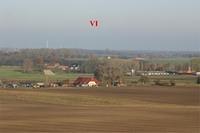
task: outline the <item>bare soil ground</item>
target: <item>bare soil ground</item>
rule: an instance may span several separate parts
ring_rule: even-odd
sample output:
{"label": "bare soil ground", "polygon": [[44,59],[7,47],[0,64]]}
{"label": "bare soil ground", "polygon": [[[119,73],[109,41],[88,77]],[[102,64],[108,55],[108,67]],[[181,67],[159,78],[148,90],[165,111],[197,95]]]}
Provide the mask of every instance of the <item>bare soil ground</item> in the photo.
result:
{"label": "bare soil ground", "polygon": [[173,133],[200,133],[200,88],[158,87],[133,87],[131,88],[87,88],[51,89],[6,89],[0,89],[0,132],[5,133],[54,132],[52,133],[64,132],[92,132],[90,133],[99,132],[121,132],[144,133],[164,133],[168,132]]}

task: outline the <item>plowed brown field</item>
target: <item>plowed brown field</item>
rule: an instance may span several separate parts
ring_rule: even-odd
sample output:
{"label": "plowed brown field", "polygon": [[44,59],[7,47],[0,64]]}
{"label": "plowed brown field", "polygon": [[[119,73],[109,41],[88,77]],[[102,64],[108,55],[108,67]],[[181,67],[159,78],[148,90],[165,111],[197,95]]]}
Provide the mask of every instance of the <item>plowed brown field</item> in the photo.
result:
{"label": "plowed brown field", "polygon": [[200,88],[168,87],[134,87],[130,88],[80,88],[58,89],[6,89],[0,89],[0,133],[14,133],[45,132],[62,133],[71,132],[115,132],[150,133],[164,133],[168,132],[177,133],[200,133]]}

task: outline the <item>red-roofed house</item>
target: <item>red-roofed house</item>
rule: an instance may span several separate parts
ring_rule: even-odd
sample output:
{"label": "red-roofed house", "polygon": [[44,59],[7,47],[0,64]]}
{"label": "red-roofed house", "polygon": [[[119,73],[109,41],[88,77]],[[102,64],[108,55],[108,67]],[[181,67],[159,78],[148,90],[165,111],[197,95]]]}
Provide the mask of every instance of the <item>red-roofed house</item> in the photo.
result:
{"label": "red-roofed house", "polygon": [[74,83],[74,86],[85,87],[90,86],[88,87],[98,86],[99,84],[99,82],[96,78],[92,77],[79,77],[74,81],[73,85]]}

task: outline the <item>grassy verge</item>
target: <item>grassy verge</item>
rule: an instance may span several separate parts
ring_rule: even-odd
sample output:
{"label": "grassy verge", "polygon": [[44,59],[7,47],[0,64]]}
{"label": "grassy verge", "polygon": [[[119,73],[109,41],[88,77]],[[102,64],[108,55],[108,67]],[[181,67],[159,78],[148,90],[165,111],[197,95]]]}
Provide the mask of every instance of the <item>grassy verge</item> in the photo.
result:
{"label": "grassy verge", "polygon": [[[44,80],[44,76],[43,73],[36,71],[29,73],[25,73],[21,70],[18,68],[19,69],[13,68],[9,68],[3,67],[5,68],[0,67],[0,79],[9,80],[30,80],[39,81]],[[92,76],[92,74],[88,74],[76,73],[57,72],[56,74],[55,72],[55,76],[51,76],[50,79],[51,80],[64,80],[69,79],[71,80],[77,78],[79,76]]]}

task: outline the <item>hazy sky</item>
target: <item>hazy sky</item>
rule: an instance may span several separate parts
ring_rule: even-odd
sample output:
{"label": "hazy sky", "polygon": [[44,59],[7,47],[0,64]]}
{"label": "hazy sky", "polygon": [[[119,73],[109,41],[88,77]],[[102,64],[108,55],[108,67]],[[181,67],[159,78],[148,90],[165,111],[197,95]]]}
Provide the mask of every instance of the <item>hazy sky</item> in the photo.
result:
{"label": "hazy sky", "polygon": [[[99,49],[138,50],[200,50],[200,0],[0,0],[0,47],[27,48],[41,48],[46,46],[46,40],[49,40],[49,47],[56,48],[64,47],[69,48]],[[100,22],[100,27],[95,29],[90,26],[89,19],[98,19]]]}

